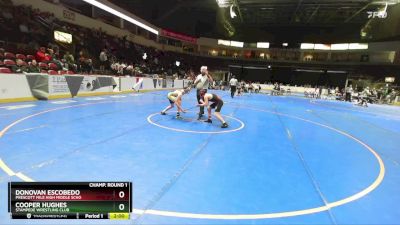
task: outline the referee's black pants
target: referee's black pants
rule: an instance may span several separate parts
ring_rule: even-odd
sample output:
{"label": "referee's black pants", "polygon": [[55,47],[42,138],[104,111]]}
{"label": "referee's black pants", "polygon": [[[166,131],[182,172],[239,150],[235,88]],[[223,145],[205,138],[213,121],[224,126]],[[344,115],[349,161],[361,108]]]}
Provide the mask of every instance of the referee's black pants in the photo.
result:
{"label": "referee's black pants", "polygon": [[231,97],[233,98],[236,92],[237,87],[235,86],[231,86]]}
{"label": "referee's black pants", "polygon": [[[200,92],[202,89],[197,89],[197,100],[199,104],[201,104],[200,99],[201,99]],[[199,115],[203,115],[204,113],[204,106],[200,106],[200,110]],[[204,89],[205,93],[207,93],[207,89]]]}

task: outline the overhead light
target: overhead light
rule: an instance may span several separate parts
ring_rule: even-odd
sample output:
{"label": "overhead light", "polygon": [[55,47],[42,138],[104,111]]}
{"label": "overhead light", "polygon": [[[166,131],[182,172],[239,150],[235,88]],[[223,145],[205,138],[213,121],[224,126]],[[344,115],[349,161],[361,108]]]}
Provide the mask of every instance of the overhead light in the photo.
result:
{"label": "overhead light", "polygon": [[176,66],[179,67],[181,63],[178,61],[176,61]]}
{"label": "overhead light", "polygon": [[317,70],[305,69],[297,69],[294,71],[299,72],[303,72],[318,73],[322,73],[325,71],[321,70]]}
{"label": "overhead light", "polygon": [[332,44],[331,46],[331,50],[348,50],[349,46],[349,45],[348,43],[345,43],[341,44]]}
{"label": "overhead light", "polygon": [[255,69],[266,70],[269,68],[263,67],[248,66],[244,66],[240,65],[241,66],[235,65],[229,65],[229,67],[237,68],[250,69]]}
{"label": "overhead light", "polygon": [[116,16],[127,21],[136,25],[144,29],[157,35],[159,34],[158,30],[155,29],[141,22],[122,13],[98,1],[94,0],[82,0],[103,10]]}
{"label": "overhead light", "polygon": [[347,73],[347,71],[341,71],[331,70],[327,70],[327,73]]}
{"label": "overhead light", "polygon": [[366,31],[363,29],[360,31],[361,37],[365,38],[367,35],[368,34],[367,31]]}
{"label": "overhead light", "polygon": [[271,69],[272,66],[270,65],[268,65],[268,69]]}
{"label": "overhead light", "polygon": [[314,49],[319,50],[330,50],[331,48],[331,46],[326,44],[315,44],[314,47]]}
{"label": "overhead light", "polygon": [[227,40],[223,40],[219,39],[218,41],[218,45],[222,45],[229,46],[231,45],[231,41]]}
{"label": "overhead light", "polygon": [[233,5],[234,7],[233,3],[230,8],[230,15],[232,19],[236,17],[237,17],[237,15],[233,9]]}
{"label": "overhead light", "polygon": [[282,43],[282,46],[287,47],[288,45],[288,43]]}
{"label": "overhead light", "polygon": [[350,43],[349,45],[349,49],[351,50],[355,50],[368,49],[368,44],[360,43]]}
{"label": "overhead light", "polygon": [[388,83],[394,83],[395,79],[395,77],[385,77],[385,82]]}
{"label": "overhead light", "polygon": [[234,47],[238,47],[243,48],[244,44],[244,42],[233,41],[225,40],[218,39],[218,45],[230,46]]}
{"label": "overhead light", "polygon": [[257,42],[257,48],[269,48],[270,44],[269,42]]}
{"label": "overhead light", "polygon": [[314,49],[314,47],[315,45],[311,43],[301,43],[300,49]]}
{"label": "overhead light", "polygon": [[54,39],[57,41],[64,43],[71,44],[72,42],[72,35],[68,33],[66,33],[59,31],[54,31]]}
{"label": "overhead light", "polygon": [[226,8],[233,4],[233,0],[216,0],[217,3],[220,8]]}
{"label": "overhead light", "polygon": [[375,1],[370,3],[373,4],[377,4],[381,5],[385,4],[390,5],[395,5],[399,3],[400,3],[400,1],[398,0],[392,0],[390,1]]}
{"label": "overhead light", "polygon": [[144,61],[145,60],[147,59],[147,53],[144,53],[142,57]]}
{"label": "overhead light", "polygon": [[243,48],[244,44],[244,42],[232,41],[231,42],[231,46],[234,47],[238,47]]}

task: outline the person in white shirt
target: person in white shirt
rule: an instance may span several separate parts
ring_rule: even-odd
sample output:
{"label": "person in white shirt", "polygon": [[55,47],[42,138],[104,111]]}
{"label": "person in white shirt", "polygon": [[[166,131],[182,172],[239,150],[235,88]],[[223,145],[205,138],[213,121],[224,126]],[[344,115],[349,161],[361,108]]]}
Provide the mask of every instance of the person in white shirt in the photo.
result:
{"label": "person in white shirt", "polygon": [[99,57],[100,61],[100,70],[103,71],[105,70],[108,59],[106,51],[106,49],[103,49],[101,52]]}
{"label": "person in white shirt", "polygon": [[232,76],[231,80],[229,81],[231,90],[231,98],[233,98],[236,92],[238,84],[238,80],[234,77],[236,76]]}
{"label": "person in white shirt", "polygon": [[249,92],[249,85],[250,84],[246,83],[244,85],[244,92],[247,93]]}
{"label": "person in white shirt", "polygon": [[352,102],[350,101],[352,101],[352,97],[353,91],[352,85],[350,85],[345,89],[346,91],[346,98],[345,96],[346,101]]}
{"label": "person in white shirt", "polygon": [[[212,76],[208,73],[208,69],[207,66],[202,66],[200,69],[201,74],[199,74],[194,82],[194,86],[196,87],[197,91],[197,100],[199,104],[201,103],[200,100],[201,99],[200,92],[201,90],[205,90],[206,93],[208,88],[210,81],[212,84],[213,80]],[[200,109],[198,119],[199,121],[204,114],[204,106],[201,106]]]}

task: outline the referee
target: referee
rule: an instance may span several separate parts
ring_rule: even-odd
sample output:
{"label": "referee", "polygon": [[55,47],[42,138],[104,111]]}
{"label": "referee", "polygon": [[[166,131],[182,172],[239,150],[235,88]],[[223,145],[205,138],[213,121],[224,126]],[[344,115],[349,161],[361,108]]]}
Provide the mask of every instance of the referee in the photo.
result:
{"label": "referee", "polygon": [[237,89],[238,81],[235,77],[236,76],[232,76],[231,80],[229,81],[230,85],[231,93],[231,98],[233,98],[235,94]]}
{"label": "referee", "polygon": [[[197,98],[198,104],[201,104],[200,99],[201,99],[200,92],[201,90],[205,90],[206,93],[209,85],[209,84],[213,82],[213,78],[209,75],[207,66],[202,66],[200,70],[201,72],[201,74],[199,74],[194,82],[194,86],[196,87],[197,91]],[[200,111],[198,115],[198,120],[200,120],[204,114],[204,106],[200,106]]]}

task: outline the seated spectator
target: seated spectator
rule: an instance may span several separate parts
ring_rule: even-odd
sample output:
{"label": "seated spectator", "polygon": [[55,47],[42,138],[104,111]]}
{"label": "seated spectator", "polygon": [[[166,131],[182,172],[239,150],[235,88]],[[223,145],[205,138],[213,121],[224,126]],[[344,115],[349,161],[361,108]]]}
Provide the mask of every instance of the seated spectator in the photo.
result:
{"label": "seated spectator", "polygon": [[71,64],[75,64],[75,60],[73,55],[69,53],[71,52],[67,51],[64,56],[63,59],[64,59],[66,63]]}
{"label": "seated spectator", "polygon": [[48,49],[48,55],[47,53],[48,61],[46,62],[51,63],[55,63],[57,66],[57,70],[62,70],[63,68],[63,64],[59,59],[58,54],[57,54],[52,50],[54,49]]}
{"label": "seated spectator", "polygon": [[94,71],[92,59],[91,60],[90,58],[86,60],[87,68],[87,73],[89,74],[93,74],[93,70]]}
{"label": "seated spectator", "polygon": [[53,61],[53,57],[55,56],[54,53],[53,49],[48,48],[46,53],[45,54],[45,60],[44,62],[48,63]]}
{"label": "seated spectator", "polygon": [[28,71],[26,72],[31,73],[40,73],[41,71],[40,67],[38,65],[36,60],[32,60],[32,61],[29,66],[28,69]]}
{"label": "seated spectator", "polygon": [[121,63],[119,66],[118,70],[117,71],[118,76],[119,75],[123,75],[124,73],[124,69],[128,66],[124,63]]}
{"label": "seated spectator", "polygon": [[86,69],[85,66],[86,62],[85,64],[86,59],[81,51],[79,57],[78,66],[79,72],[83,73]]}
{"label": "seated spectator", "polygon": [[64,56],[63,59],[64,64],[64,68],[67,68],[65,69],[70,70],[76,72],[77,68],[77,65],[75,63],[75,59],[73,55],[68,51],[67,51]]}
{"label": "seated spectator", "polygon": [[134,69],[133,65],[130,65],[126,67],[124,73],[124,75],[133,75],[134,71]]}
{"label": "seated spectator", "polygon": [[0,48],[0,60],[4,60],[4,58],[5,50],[2,48]]}
{"label": "seated spectator", "polygon": [[38,51],[37,52],[35,57],[37,62],[44,62],[48,61],[48,58],[46,56],[46,48],[44,47],[40,47]]}
{"label": "seated spectator", "polygon": [[28,72],[28,68],[27,68],[25,63],[24,65],[24,61],[20,59],[17,59],[16,61],[16,65],[11,67],[12,72],[17,73],[19,73]]}
{"label": "seated spectator", "polygon": [[93,64],[91,59],[89,58],[84,57],[84,55],[82,54],[79,59],[79,69],[81,73],[90,74],[94,73],[93,72]]}

